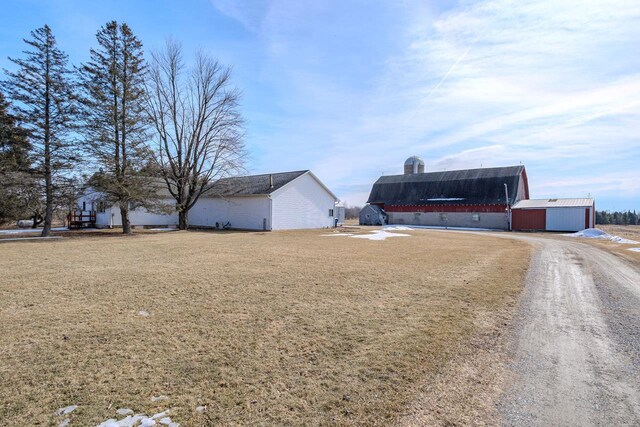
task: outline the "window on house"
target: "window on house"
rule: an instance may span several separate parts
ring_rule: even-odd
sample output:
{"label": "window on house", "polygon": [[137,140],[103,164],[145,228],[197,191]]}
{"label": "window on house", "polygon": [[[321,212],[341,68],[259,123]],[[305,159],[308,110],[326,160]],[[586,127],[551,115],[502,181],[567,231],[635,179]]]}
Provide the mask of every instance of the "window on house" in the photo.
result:
{"label": "window on house", "polygon": [[440,220],[443,221],[447,221],[448,218],[446,213],[440,213]]}
{"label": "window on house", "polygon": [[102,201],[101,200],[98,204],[98,212],[103,213],[105,212],[105,203]]}
{"label": "window on house", "polygon": [[82,203],[82,210],[85,211],[86,209],[86,203],[84,200]]}
{"label": "window on house", "polygon": [[329,217],[333,217],[334,215],[334,209],[329,209]]}

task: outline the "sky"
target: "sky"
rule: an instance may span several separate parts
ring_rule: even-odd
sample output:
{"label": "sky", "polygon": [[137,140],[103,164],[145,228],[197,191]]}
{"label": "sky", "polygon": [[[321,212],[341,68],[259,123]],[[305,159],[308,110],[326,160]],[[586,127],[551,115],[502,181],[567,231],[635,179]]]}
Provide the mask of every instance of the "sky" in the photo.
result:
{"label": "sky", "polygon": [[594,196],[599,209],[621,210],[640,209],[640,1],[631,0],[485,0],[481,1],[347,0],[189,0],[119,1],[5,0],[0,35],[0,68],[13,68],[7,57],[19,57],[29,31],[48,23],[74,65],[86,61],[97,30],[109,20],[127,21],[148,52],[161,49],[168,37],[181,41],[189,58],[200,50],[233,67],[234,83],[243,93],[241,110],[246,121],[247,167],[251,174],[310,169],[347,205],[364,205],[373,182],[381,175],[401,174],[405,158],[415,154],[423,158],[429,171],[525,164],[532,198]]}

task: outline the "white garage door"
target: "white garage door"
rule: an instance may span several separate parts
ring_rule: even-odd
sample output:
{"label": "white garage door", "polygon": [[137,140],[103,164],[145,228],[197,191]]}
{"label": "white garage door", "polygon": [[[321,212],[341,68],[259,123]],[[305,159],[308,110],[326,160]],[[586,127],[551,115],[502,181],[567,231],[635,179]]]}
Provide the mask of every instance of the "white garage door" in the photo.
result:
{"label": "white garage door", "polygon": [[547,208],[546,213],[546,229],[549,231],[579,231],[585,229],[585,208]]}

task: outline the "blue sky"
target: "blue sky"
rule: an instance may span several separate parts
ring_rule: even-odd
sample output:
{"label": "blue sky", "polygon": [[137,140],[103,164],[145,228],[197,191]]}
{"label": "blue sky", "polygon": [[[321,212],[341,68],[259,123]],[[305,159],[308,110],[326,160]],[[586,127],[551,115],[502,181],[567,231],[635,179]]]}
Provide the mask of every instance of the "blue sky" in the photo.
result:
{"label": "blue sky", "polygon": [[640,2],[616,0],[446,1],[379,0],[249,1],[217,0],[167,1],[13,1],[4,2],[0,41],[0,67],[11,68],[6,56],[19,56],[29,31],[48,22],[73,64],[86,60],[97,29],[109,20],[127,21],[149,50],[161,48],[168,35],[180,40],[189,54],[203,49],[233,67],[236,85],[244,92],[242,110],[247,122],[248,170],[253,173],[311,169],[348,204],[364,204],[372,184],[381,174],[401,174],[404,159],[415,154],[425,158],[427,171],[522,164],[527,168],[532,197],[595,197],[599,209],[640,209]]}

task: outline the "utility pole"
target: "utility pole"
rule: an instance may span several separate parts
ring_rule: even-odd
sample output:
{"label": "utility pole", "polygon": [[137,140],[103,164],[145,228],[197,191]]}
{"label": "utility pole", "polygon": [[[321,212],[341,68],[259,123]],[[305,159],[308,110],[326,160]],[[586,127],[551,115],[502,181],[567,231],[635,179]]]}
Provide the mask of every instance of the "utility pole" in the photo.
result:
{"label": "utility pole", "polygon": [[506,210],[507,219],[508,225],[508,230],[511,231],[511,214],[509,200],[508,187],[506,183],[504,183],[505,192]]}

